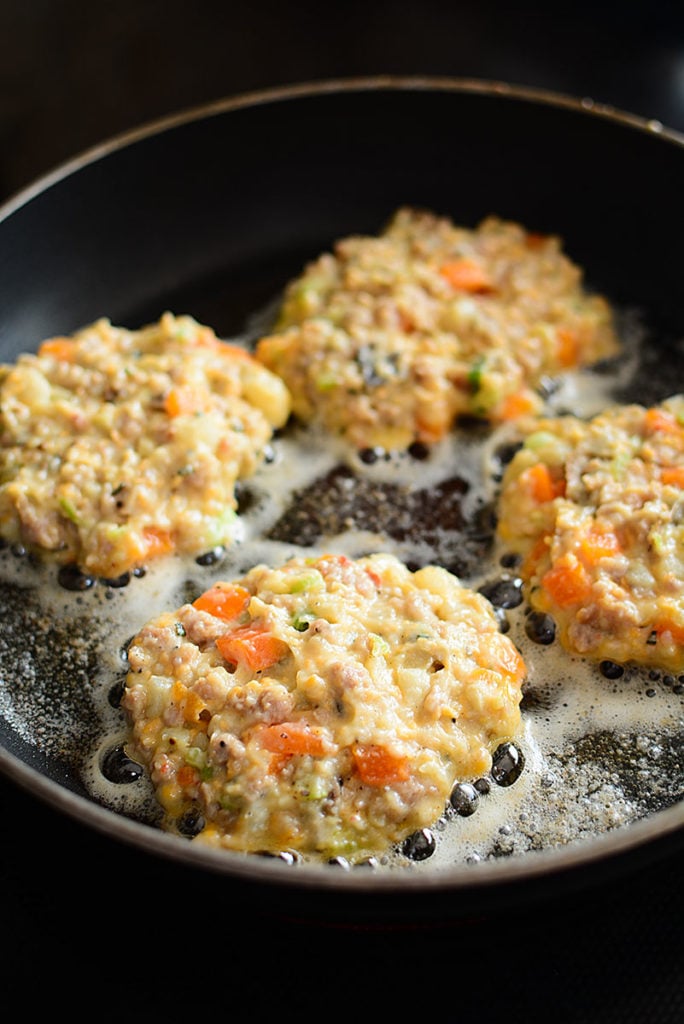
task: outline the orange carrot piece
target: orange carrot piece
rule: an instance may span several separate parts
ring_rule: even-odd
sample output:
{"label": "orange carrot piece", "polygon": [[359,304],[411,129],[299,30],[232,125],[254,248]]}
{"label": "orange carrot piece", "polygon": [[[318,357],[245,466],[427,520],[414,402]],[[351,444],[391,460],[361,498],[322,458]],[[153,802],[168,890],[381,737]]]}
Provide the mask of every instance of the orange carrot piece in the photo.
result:
{"label": "orange carrot piece", "polygon": [[253,356],[247,350],[240,346],[232,343],[224,342],[220,342],[220,353],[227,358],[245,361],[256,362]]}
{"label": "orange carrot piece", "polygon": [[415,322],[408,312],[402,310],[398,311],[399,320],[401,328],[405,333],[409,334],[414,332],[416,328]]}
{"label": "orange carrot piece", "polygon": [[251,625],[245,625],[219,637],[216,642],[217,647],[226,661],[236,664],[243,662],[247,664],[251,670],[257,672],[268,668],[277,663],[289,653],[289,647],[285,642],[276,637],[265,628]]}
{"label": "orange carrot piece", "polygon": [[556,562],[544,575],[541,582],[545,591],[559,607],[565,607],[582,602],[588,598],[591,592],[591,579],[585,567],[573,555],[565,555]]}
{"label": "orange carrot piece", "polygon": [[42,357],[44,356],[51,357],[64,362],[73,362],[75,357],[75,343],[73,339],[66,337],[55,337],[43,341],[38,350],[38,355]]}
{"label": "orange carrot piece", "polygon": [[553,477],[549,468],[545,463],[539,462],[529,467],[521,474],[520,481],[531,496],[533,500],[540,504],[551,501],[565,493],[565,479],[557,479]]}
{"label": "orange carrot piece", "polygon": [[424,415],[419,412],[416,413],[415,420],[415,427],[420,440],[427,444],[434,444],[444,438],[448,430],[450,425],[449,421],[443,418],[440,420],[434,417],[434,410],[432,413],[433,418],[429,419]]}
{"label": "orange carrot piece", "polygon": [[448,260],[439,269],[441,276],[445,278],[454,289],[471,293],[478,293],[492,291],[492,282],[484,267],[475,260],[467,258]]}
{"label": "orange carrot piece", "polygon": [[500,672],[515,682],[520,682],[525,676],[527,672],[527,667],[520,652],[513,646],[503,634],[494,634],[488,641],[484,651],[486,658],[486,665],[482,666]]}
{"label": "orange carrot piece", "polygon": [[195,691],[191,690],[178,680],[176,680],[173,685],[171,691],[172,702],[181,709],[184,721],[190,723],[196,723],[200,721],[202,713],[206,710],[207,705]]}
{"label": "orange carrot piece", "polygon": [[684,645],[684,626],[674,622],[670,619],[663,618],[658,620],[654,625],[654,630],[659,636],[665,633],[669,633],[674,643],[678,645]]}
{"label": "orange carrot piece", "polygon": [[199,610],[204,611],[220,619],[229,621],[235,618],[244,611],[250,599],[250,592],[245,588],[239,585],[223,584],[219,582],[206,591],[193,602],[193,607]]}
{"label": "orange carrot piece", "polygon": [[557,331],[558,344],[557,351],[558,361],[561,367],[566,368],[576,366],[579,361],[579,353],[580,351],[579,340],[575,332],[567,328],[560,327]]}
{"label": "orange carrot piece", "polygon": [[535,572],[539,563],[544,556],[548,554],[550,547],[548,535],[542,535],[534,544],[530,551],[527,555],[521,567],[521,573],[526,579],[530,579]]}
{"label": "orange carrot piece", "polygon": [[619,541],[615,533],[609,529],[600,529],[595,527],[587,531],[578,544],[578,553],[583,562],[589,567],[595,565],[601,558],[619,553],[621,549]]}
{"label": "orange carrot piece", "polygon": [[168,531],[152,526],[143,527],[141,534],[132,533],[127,536],[125,540],[127,558],[132,566],[143,561],[163,556],[169,554],[175,550],[175,544],[171,535]]}
{"label": "orange carrot piece", "polygon": [[522,416],[534,412],[536,405],[535,399],[529,392],[521,391],[506,396],[503,401],[499,409],[498,415],[501,420],[508,421],[516,420]]}
{"label": "orange carrot piece", "polygon": [[409,760],[405,757],[394,754],[383,746],[374,744],[355,744],[352,753],[355,767],[363,783],[370,786],[379,787],[406,780],[410,777]]}
{"label": "orange carrot piece", "polygon": [[684,466],[674,466],[672,467],[664,467],[661,472],[661,483],[668,485],[672,485],[680,488],[684,488]]}
{"label": "orange carrot piece", "polygon": [[199,781],[199,775],[196,769],[189,765],[185,764],[177,771],[177,780],[180,785],[186,787],[194,784]]}
{"label": "orange carrot piece", "polygon": [[194,389],[186,387],[177,387],[170,390],[164,400],[164,408],[167,415],[173,418],[182,415],[192,415],[203,410],[204,404],[201,398]]}
{"label": "orange carrot piece", "polygon": [[681,427],[672,413],[657,407],[652,407],[646,411],[644,419],[646,431],[650,433],[659,432],[672,433],[681,431]]}
{"label": "orange carrot piece", "polygon": [[169,531],[151,526],[143,528],[144,557],[150,558],[154,558],[171,553],[175,548],[175,544]]}
{"label": "orange carrot piece", "polygon": [[308,755],[320,757],[330,753],[336,748],[325,736],[311,728],[307,723],[293,721],[279,723],[265,727],[259,731],[259,739],[262,746],[272,753],[288,755]]}

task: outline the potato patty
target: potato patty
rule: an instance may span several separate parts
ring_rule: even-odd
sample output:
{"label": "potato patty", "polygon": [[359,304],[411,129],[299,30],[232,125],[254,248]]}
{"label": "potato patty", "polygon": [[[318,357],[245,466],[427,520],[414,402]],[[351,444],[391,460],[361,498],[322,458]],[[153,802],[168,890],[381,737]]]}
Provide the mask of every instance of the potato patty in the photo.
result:
{"label": "potato patty", "polygon": [[431,443],[446,435],[460,415],[474,416],[495,422],[537,411],[541,403],[535,389],[543,376],[592,363],[617,351],[611,309],[602,297],[586,294],[580,269],[563,254],[558,238],[530,233],[519,225],[490,217],[472,231],[427,212],[402,208],[379,237],[354,236],[338,241],[332,253],[324,253],[288,286],[276,330],[257,344],[256,357],[285,380],[293,396],[293,410],[304,423],[316,420],[357,447],[405,448],[415,440]]}
{"label": "potato patty", "polygon": [[511,461],[504,474],[499,509],[498,534],[503,543],[523,557],[522,572],[532,606],[555,617],[563,644],[570,651],[593,659],[655,666],[674,672],[684,672],[684,397],[677,395],[650,409],[635,404],[612,407],[586,422],[572,416],[541,420]]}
{"label": "potato patty", "polygon": [[283,425],[290,412],[290,400],[285,384],[239,347],[221,342],[210,328],[167,312],[159,322],[136,331],[115,327],[104,318],[71,336],[45,340],[37,354],[22,354],[15,364],[0,367],[0,536],[64,563],[76,563],[84,572],[114,578],[156,557],[171,552],[195,554],[229,541],[236,509],[235,481],[255,471],[274,428]]}
{"label": "potato patty", "polygon": [[217,583],[195,601],[149,622],[131,642],[124,705],[133,727],[129,753],[147,767],[169,830],[196,831],[196,841],[244,851],[297,851],[320,859],[343,855],[354,860],[378,852],[439,817],[456,780],[475,779],[490,769],[494,747],[519,731],[524,662],[512,641],[500,632],[491,604],[444,569],[432,566],[412,572],[393,555],[379,554],[353,560],[341,555],[291,559],[276,569],[260,564],[236,581]]}

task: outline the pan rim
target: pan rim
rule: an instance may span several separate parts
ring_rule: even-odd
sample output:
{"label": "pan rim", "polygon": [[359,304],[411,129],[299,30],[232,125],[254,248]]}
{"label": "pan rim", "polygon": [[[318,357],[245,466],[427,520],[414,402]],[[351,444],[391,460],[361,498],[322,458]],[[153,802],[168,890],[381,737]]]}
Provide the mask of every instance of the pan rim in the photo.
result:
{"label": "pan rim", "polygon": [[560,846],[531,851],[509,858],[496,858],[476,864],[464,864],[430,874],[401,869],[388,872],[330,870],[326,864],[289,864],[274,858],[257,858],[252,855],[198,846],[184,839],[121,815],[58,784],[0,747],[0,771],[22,788],[78,823],[125,844],[173,862],[242,880],[284,884],[300,889],[332,889],[363,893],[450,893],[491,889],[552,878],[622,856],[644,848],[652,841],[671,838],[684,831],[684,801],[611,831]]}
{"label": "pan rim", "polygon": [[[466,864],[428,874],[419,871],[363,872],[330,871],[325,865],[304,864],[293,867],[278,860],[204,848],[121,815],[56,783],[0,745],[0,772],[29,793],[95,831],[171,861],[238,879],[309,889],[323,889],[361,893],[415,893],[476,891],[555,877],[643,848],[655,841],[684,832],[684,801],[614,830],[579,842],[471,865]],[[636,115],[607,104],[546,89],[487,79],[421,75],[377,75],[342,77],[284,85],[246,92],[193,106],[143,123],[86,149],[36,179],[0,205],[0,225],[27,204],[82,169],[136,143],[201,120],[272,103],[366,91],[402,91],[449,92],[521,101],[572,111],[612,122],[684,148],[684,134],[655,120]]]}
{"label": "pan rim", "polygon": [[684,133],[665,125],[661,121],[634,114],[613,105],[544,88],[514,84],[499,80],[480,78],[419,75],[342,76],[250,91],[191,106],[144,122],[85,149],[41,175],[0,204],[0,223],[36,197],[80,169],[132,144],[192,122],[251,107],[328,94],[350,93],[362,91],[443,91],[524,101],[573,111],[632,128],[684,148]]}

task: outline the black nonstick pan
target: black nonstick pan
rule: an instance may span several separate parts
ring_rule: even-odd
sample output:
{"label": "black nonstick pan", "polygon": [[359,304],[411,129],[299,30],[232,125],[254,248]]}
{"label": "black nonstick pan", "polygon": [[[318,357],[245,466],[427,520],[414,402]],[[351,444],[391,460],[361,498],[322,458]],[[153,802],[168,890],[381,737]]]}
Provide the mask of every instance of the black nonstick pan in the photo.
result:
{"label": "black nonstick pan", "polygon": [[[101,317],[135,329],[165,312],[188,313],[226,338],[255,338],[288,280],[341,236],[379,231],[399,206],[425,207],[471,227],[491,213],[561,237],[567,252],[584,269],[587,285],[607,296],[618,310],[627,353],[614,376],[595,374],[594,384],[615,401],[654,401],[684,389],[684,322],[680,278],[684,140],[661,125],[575,99],[485,82],[384,78],[303,85],[227,100],[134,131],[81,156],[14,198],[0,212],[0,356],[7,363],[52,335],[67,334]],[[4,639],[0,645],[0,769],[21,788],[84,826],[178,869],[302,906],[382,907],[392,916],[473,911],[556,887],[580,885],[679,848],[684,836],[684,767],[681,756],[682,680],[629,673],[619,682],[596,678],[593,693],[614,709],[559,739],[550,724],[578,695],[578,681],[555,676],[548,658],[522,702],[529,741],[523,774],[511,786],[492,784],[490,809],[468,817],[449,814],[405,852],[380,865],[306,864],[283,858],[217,853],[161,831],[121,750],[125,729],[115,698],[130,623],[157,609],[136,602],[136,580],[121,588],[102,581],[80,592],[61,586],[21,550],[5,549],[2,554]],[[290,508],[268,524],[269,540],[294,550],[354,526],[415,548],[421,536],[440,537],[433,549],[446,566],[479,583],[492,531],[487,508],[468,509],[460,465],[435,485],[424,483],[422,462],[416,459],[416,484],[409,495],[384,489],[382,502],[373,501],[373,478],[338,464],[310,489],[292,493]],[[196,569],[196,586],[220,574],[220,564]],[[242,497],[246,516],[259,494],[247,487]],[[326,504],[337,513],[323,525],[320,511]]]}

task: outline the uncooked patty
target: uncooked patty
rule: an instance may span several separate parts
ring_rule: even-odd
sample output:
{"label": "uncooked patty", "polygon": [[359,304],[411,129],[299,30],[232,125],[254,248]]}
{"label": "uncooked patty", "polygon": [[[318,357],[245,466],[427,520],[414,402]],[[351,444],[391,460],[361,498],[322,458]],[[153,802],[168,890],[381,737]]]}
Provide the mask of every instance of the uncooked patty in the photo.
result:
{"label": "uncooked patty", "polygon": [[580,269],[563,253],[559,238],[532,233],[519,225],[490,216],[472,231],[428,212],[402,208],[379,237],[353,236],[339,241],[332,252],[324,253],[288,286],[276,330],[257,344],[256,357],[285,380],[293,396],[293,410],[302,422],[315,421],[358,448],[403,449],[416,440],[430,444],[444,436],[459,417],[474,416],[494,423],[538,412],[542,404],[535,390],[544,376],[596,362],[617,349],[611,310],[604,298],[587,293]]}
{"label": "uncooked patty", "polygon": [[136,331],[115,327],[104,318],[69,337],[50,338],[33,354],[22,354],[15,364],[0,368],[0,535],[64,564],[76,563],[83,572],[114,578],[161,555],[198,553],[230,541],[236,505],[234,489],[237,480],[254,472],[275,427],[282,426],[291,411],[286,386],[240,347],[223,343],[208,326],[166,313],[159,322]]}
{"label": "uncooked patty", "polygon": [[149,621],[130,645],[128,679],[123,703],[132,723],[131,755],[147,766],[169,830],[197,832],[196,842],[249,851],[297,851],[320,859],[342,855],[354,860],[380,851],[440,817],[456,780],[475,780],[491,767],[491,751],[520,730],[519,704],[525,665],[513,642],[500,632],[491,604],[445,570],[431,565],[412,573],[394,555],[378,554],[353,560],[340,555],[292,559],[275,568],[260,564],[236,581],[217,583],[197,600]]}
{"label": "uncooked patty", "polygon": [[510,463],[502,480],[498,532],[502,543],[522,556],[522,572],[531,606],[554,616],[567,650],[594,659],[655,666],[678,673],[684,670],[684,397],[675,396],[656,406],[613,406],[587,422],[571,416],[540,420]]}

